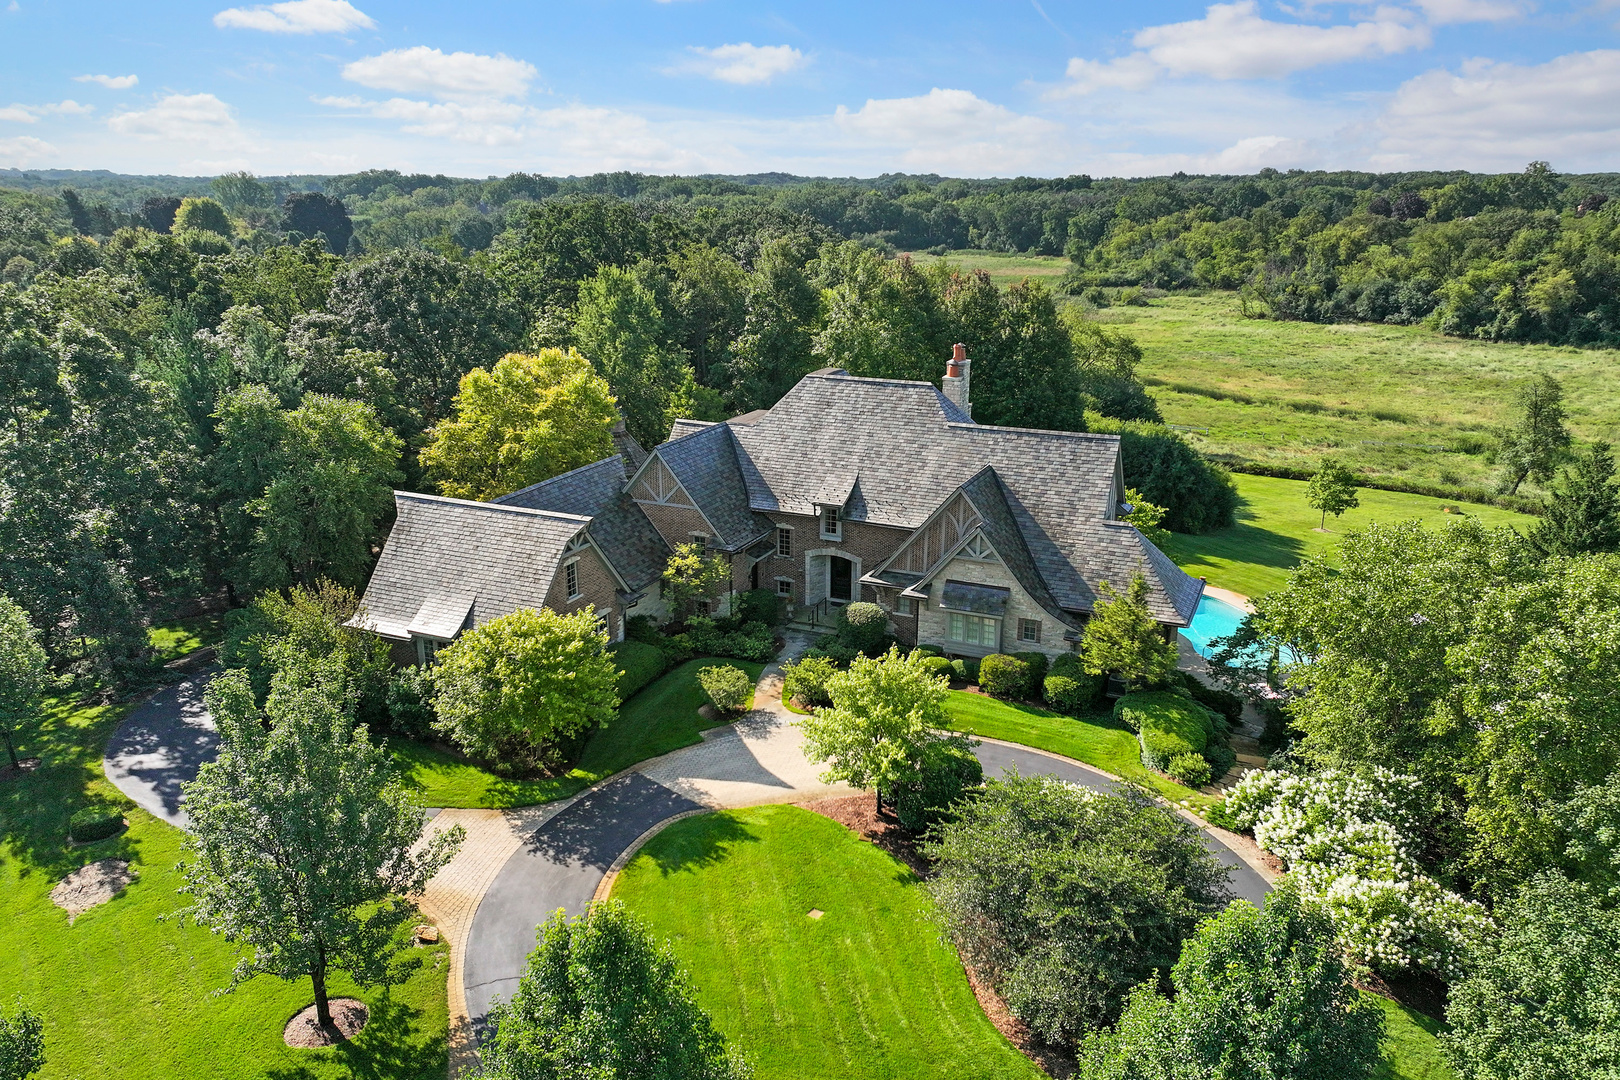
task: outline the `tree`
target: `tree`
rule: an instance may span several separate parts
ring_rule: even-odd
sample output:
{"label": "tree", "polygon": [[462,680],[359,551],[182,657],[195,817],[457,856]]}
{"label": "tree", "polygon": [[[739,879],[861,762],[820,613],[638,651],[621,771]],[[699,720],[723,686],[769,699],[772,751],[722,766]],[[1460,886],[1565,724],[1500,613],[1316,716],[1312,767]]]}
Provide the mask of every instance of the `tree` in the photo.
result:
{"label": "tree", "polygon": [[731,569],[725,558],[717,553],[709,553],[699,545],[688,543],[678,545],[667,561],[662,577],[660,596],[675,617],[680,618],[690,613],[696,603],[714,601],[731,581]]}
{"label": "tree", "polygon": [[520,609],[464,632],[448,647],[439,652],[433,680],[437,691],[438,729],[469,754],[509,769],[526,770],[538,765],[550,743],[607,724],[614,718],[618,704],[616,667],[593,609],[588,607],[567,616],[548,609]]}
{"label": "tree", "polygon": [[1336,459],[1328,458],[1323,461],[1316,473],[1312,476],[1307,489],[1307,501],[1310,506],[1321,511],[1321,525],[1318,531],[1325,531],[1325,518],[1330,512],[1337,518],[1347,510],[1360,506],[1356,490],[1359,485],[1353,471]]}
{"label": "tree", "polygon": [[1498,459],[1503,468],[1503,485],[1509,493],[1515,493],[1526,478],[1543,485],[1551,480],[1558,465],[1567,453],[1571,438],[1566,426],[1562,387],[1552,376],[1543,374],[1530,381],[1518,393],[1515,406],[1519,415],[1514,425],[1503,433]]}
{"label": "tree", "polygon": [[1115,1031],[1089,1035],[1080,1048],[1084,1080],[1263,1080],[1281,1077],[1309,1077],[1313,1080],[1367,1080],[1382,1065],[1382,1013],[1358,991],[1336,949],[1333,925],[1321,911],[1307,906],[1287,883],[1267,897],[1262,910],[1240,900],[1206,923],[1184,945],[1170,978],[1175,992],[1169,1001],[1159,993],[1156,978],[1134,989]]}
{"label": "tree", "polygon": [[537,355],[507,354],[490,369],[476,368],[463,377],[452,416],[435,426],[419,458],[444,495],[486,501],[610,456],[614,451],[611,430],[618,418],[608,386],[579,352],[545,349]]}
{"label": "tree", "polygon": [[480,1048],[479,1080],[543,1080],[588,1076],[626,1080],[747,1080],[753,1072],[742,1059],[729,1053],[724,1040],[700,1006],[669,944],[657,942],[619,900],[593,905],[585,915],[571,921],[560,909],[537,930],[537,944],[513,998],[491,1010],[492,1035]]}
{"label": "tree", "polygon": [[983,794],[958,806],[958,820],[938,825],[923,848],[937,872],[925,885],[935,901],[937,915],[967,964],[997,990],[1014,1014],[1047,1043],[1068,1044],[1117,1015],[1130,988],[1172,965],[1201,921],[1224,907],[1231,897],[1225,883],[1226,872],[1192,827],[1139,788],[1121,785],[1105,793],[1046,777],[1009,775],[986,783]]}
{"label": "tree", "polygon": [[409,911],[402,901],[419,895],[431,877],[453,857],[465,834],[459,825],[418,845],[423,825],[422,809],[389,758],[347,714],[343,673],[324,659],[304,656],[284,645],[264,710],[257,707],[245,672],[225,672],[210,683],[204,698],[220,734],[220,757],[201,766],[197,778],[183,786],[190,826],[182,869],[192,904],[178,913],[250,950],[234,968],[228,990],[263,972],[288,980],[311,977],[318,1023],[331,1029],[326,980],[331,971],[344,971],[363,984],[389,981],[394,930]]}
{"label": "tree", "polygon": [[874,788],[880,808],[886,795],[892,802],[896,787],[914,781],[936,743],[963,748],[970,745],[964,736],[939,734],[949,724],[943,707],[949,693],[944,680],[929,673],[921,652],[902,657],[894,647],[882,658],[856,657],[847,670],[828,679],[827,692],[833,704],[797,721],[806,736],[805,755],[811,761],[828,763],[821,779],[827,782],[843,781],[859,788]]}
{"label": "tree", "polygon": [[401,445],[399,438],[382,427],[373,409],[360,402],[310,393],[297,409],[284,409],[264,387],[249,384],[223,398],[218,411],[220,446],[212,462],[231,564],[230,577],[238,588],[256,591],[332,578],[341,584],[359,585],[371,562],[370,543],[382,518],[392,507],[391,487],[403,478],[396,469]]}
{"label": "tree", "polygon": [[1495,943],[1477,957],[1471,974],[1450,986],[1447,1014],[1450,1030],[1441,1036],[1441,1049],[1461,1080],[1573,1080],[1620,1075],[1620,915],[1620,911],[1604,908],[1588,888],[1550,873],[1534,878],[1502,911],[1502,933]]}
{"label": "tree", "polygon": [[1620,549],[1620,491],[1614,483],[1615,465],[1609,444],[1598,442],[1587,455],[1580,456],[1555,487],[1540,520],[1530,534],[1530,542],[1542,554],[1550,556],[1570,556],[1590,552],[1612,552]]}
{"label": "tree", "polygon": [[815,250],[806,236],[796,235],[772,239],[762,246],[746,285],[746,314],[743,330],[728,361],[725,375],[730,405],[739,412],[771,407],[816,365],[812,351],[813,336],[820,314],[820,294],[804,268]]}
{"label": "tree", "polygon": [[1128,488],[1125,493],[1125,502],[1130,507],[1129,511],[1123,514],[1121,519],[1136,528],[1145,538],[1158,547],[1163,548],[1170,539],[1170,532],[1159,525],[1166,513],[1165,509],[1150,502],[1136,490]]}
{"label": "tree", "polygon": [[245,171],[236,171],[218,176],[212,179],[209,186],[227,213],[240,215],[247,211],[271,206],[274,201],[274,194],[269,186],[256,178],[253,174]]}
{"label": "tree", "polygon": [[1572,876],[1592,887],[1606,905],[1613,907],[1620,902],[1620,773],[1614,773],[1601,784],[1584,785],[1566,802],[1557,816],[1568,823],[1569,839],[1564,851]]}
{"label": "tree", "polygon": [[233,232],[229,219],[223,207],[213,199],[202,197],[189,197],[182,200],[173,219],[172,232],[177,233],[193,230],[214,233],[229,239]]}
{"label": "tree", "polygon": [[303,192],[289,196],[282,205],[286,229],[311,239],[324,236],[327,249],[336,256],[347,252],[354,233],[353,225],[344,203],[339,199],[319,192]]}
{"label": "tree", "polygon": [[14,740],[23,723],[37,715],[49,678],[48,656],[38,642],[38,633],[31,624],[25,611],[8,596],[0,592],[0,737],[4,738],[12,769],[21,767]]}
{"label": "tree", "polygon": [[579,299],[573,311],[573,334],[580,350],[606,380],[624,416],[627,429],[644,445],[651,446],[663,441],[674,419],[688,413],[695,383],[683,351],[673,341],[651,288],[634,272],[607,265],[579,286]]}
{"label": "tree", "polygon": [[173,196],[150,196],[143,200],[138,211],[138,216],[141,222],[154,232],[162,234],[170,234],[182,200]]}
{"label": "tree", "polygon": [[1165,638],[1162,628],[1147,609],[1148,586],[1145,577],[1139,572],[1134,574],[1125,592],[1119,594],[1107,581],[1101,584],[1102,599],[1085,625],[1082,640],[1082,650],[1086,671],[1091,675],[1117,674],[1129,685],[1155,685],[1163,681],[1175,670],[1178,659],[1176,646]]}
{"label": "tree", "polygon": [[24,1080],[45,1066],[43,1020],[38,1014],[27,1009],[18,998],[14,1014],[8,1017],[0,1011],[0,1080]]}
{"label": "tree", "polygon": [[1079,305],[1064,308],[1062,315],[1070,335],[1087,407],[1112,418],[1162,423],[1162,416],[1156,402],[1137,378],[1137,367],[1143,356],[1142,348],[1132,337],[1083,317]]}

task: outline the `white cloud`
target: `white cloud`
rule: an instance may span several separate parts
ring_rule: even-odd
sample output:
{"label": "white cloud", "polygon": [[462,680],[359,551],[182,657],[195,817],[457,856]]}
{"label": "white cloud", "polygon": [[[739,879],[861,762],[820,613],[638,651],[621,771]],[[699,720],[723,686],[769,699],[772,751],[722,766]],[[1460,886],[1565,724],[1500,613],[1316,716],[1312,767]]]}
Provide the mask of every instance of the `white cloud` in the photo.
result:
{"label": "white cloud", "polygon": [[350,63],[343,70],[343,78],[371,88],[405,92],[426,93],[444,100],[458,101],[522,97],[537,74],[534,65],[499,54],[492,56],[463,52],[446,54],[435,48],[417,47],[393,50]]}
{"label": "white cloud", "polygon": [[1535,4],[1525,0],[1414,0],[1432,25],[1441,25],[1474,22],[1495,22],[1520,17],[1534,10]]}
{"label": "white cloud", "polygon": [[49,143],[31,136],[20,136],[0,140],[0,167],[23,168],[36,162],[58,154],[57,148]]}
{"label": "white cloud", "polygon": [[1259,16],[1257,0],[1240,0],[1236,3],[1211,5],[1201,20],[1145,28],[1134,35],[1134,44],[1159,65],[1174,75],[1204,75],[1222,79],[1274,78],[1309,68],[1425,47],[1432,41],[1428,28],[1412,23],[1409,13],[1393,8],[1379,8],[1373,21],[1327,27],[1269,21]]}
{"label": "white cloud", "polygon": [[495,101],[465,103],[453,102],[438,103],[399,98],[382,101],[369,101],[356,97],[322,97],[314,99],[320,105],[360,112],[378,119],[402,121],[401,130],[407,133],[493,146],[514,144],[524,139],[524,124],[532,112],[528,107],[514,103]]}
{"label": "white cloud", "polygon": [[376,28],[374,20],[344,0],[287,0],[280,3],[243,8],[231,8],[218,12],[212,19],[217,27],[295,34],[342,33],[352,30]]}
{"label": "white cloud", "polygon": [[744,42],[708,48],[694,46],[689,49],[696,56],[691,60],[670,70],[672,74],[695,73],[720,81],[741,85],[768,83],[775,77],[802,67],[806,61],[804,54],[797,49],[786,45],[759,46]]}
{"label": "white cloud", "polygon": [[1066,73],[1070,81],[1063,89],[1068,93],[1086,94],[1101,89],[1141,90],[1147,87],[1157,78],[1161,69],[1146,53],[1139,52],[1107,61],[1096,61],[1075,57],[1068,62]]}
{"label": "white cloud", "polygon": [[1061,133],[1058,125],[1041,118],[1024,115],[982,99],[967,90],[933,88],[927,95],[893,99],[870,99],[856,112],[839,105],[833,118],[838,130],[885,146],[888,153],[910,168],[953,174],[992,172],[1009,175],[1046,156],[1049,142]]}
{"label": "white cloud", "polygon": [[160,140],[182,142],[200,142],[222,147],[242,141],[242,134],[229,106],[210,92],[191,95],[169,94],[147,109],[120,113],[109,118],[108,126],[113,132],[146,140]]}
{"label": "white cloud", "polygon": [[1563,168],[1615,168],[1615,147],[1620,144],[1620,116],[1614,105],[1620,98],[1620,50],[1599,50],[1565,55],[1535,66],[1485,60],[1468,61],[1455,73],[1441,68],[1427,72],[1401,84],[1376,122],[1379,167],[1402,168],[1411,165],[1477,168],[1516,168],[1533,159],[1551,160]]}
{"label": "white cloud", "polygon": [[95,111],[93,106],[82,104],[70,99],[66,99],[60,102],[37,105],[23,105],[14,103],[9,106],[0,108],[0,121],[27,123],[36,123],[40,117],[51,115],[82,115]]}
{"label": "white cloud", "polygon": [[114,90],[122,90],[130,88],[138,84],[138,76],[133,74],[120,76],[113,76],[102,74],[87,74],[74,77],[74,81],[96,83],[107,89]]}

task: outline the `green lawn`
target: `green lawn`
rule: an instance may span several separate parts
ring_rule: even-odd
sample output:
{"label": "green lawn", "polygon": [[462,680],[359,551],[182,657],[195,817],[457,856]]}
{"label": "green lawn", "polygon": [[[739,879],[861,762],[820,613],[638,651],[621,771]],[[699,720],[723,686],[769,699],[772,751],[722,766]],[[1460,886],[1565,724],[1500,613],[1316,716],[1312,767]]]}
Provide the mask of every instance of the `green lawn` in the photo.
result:
{"label": "green lawn", "polygon": [[1284,585],[1288,572],[1306,557],[1330,555],[1345,532],[1374,523],[1418,519],[1432,526],[1457,518],[1441,509],[1449,506],[1490,526],[1512,526],[1526,533],[1537,519],[1493,507],[1371,489],[1359,490],[1360,507],[1328,521],[1328,533],[1316,532],[1321,515],[1306,504],[1307,482],[1235,473],[1233,477],[1243,501],[1235,526],[1203,536],[1174,534],[1164,550],[1190,575],[1206,577],[1210,583],[1254,598]]}
{"label": "green lawn", "polygon": [[[228,996],[212,996],[227,983],[236,956],[228,943],[204,930],[157,918],[178,908],[180,832],[137,809],[128,809],[130,829],[122,836],[76,849],[66,847],[68,817],[86,803],[124,803],[98,767],[105,742],[124,712],[120,708],[76,708],[58,699],[39,722],[21,732],[21,750],[46,759],[40,770],[0,784],[0,992],[8,1011],[16,994],[45,1017],[48,1055],[42,1078],[212,1079],[217,1078],[444,1078],[446,1071],[445,947],[410,952],[422,964],[407,982],[390,990],[359,990],[340,978],[332,992],[361,998],[371,1006],[373,1020],[352,1045],[336,1051],[296,1051],[285,1047],[280,1034],[287,1020],[311,1001],[308,981],[289,983],[261,975]],[[83,914],[72,926],[47,897],[55,883],[80,865],[108,857],[128,859],[140,876],[117,900]]]}
{"label": "green lawn", "polygon": [[1202,450],[1311,469],[1325,455],[1336,455],[1377,474],[1430,483],[1488,486],[1493,468],[1482,453],[1485,433],[1509,420],[1514,392],[1528,377],[1545,372],[1563,382],[1571,426],[1581,438],[1620,439],[1620,381],[1613,378],[1620,351],[1496,343],[1449,337],[1423,327],[1357,323],[1319,324],[1242,318],[1235,293],[1173,294],[1144,306],[1102,308],[1094,317],[1126,331],[1145,348],[1140,370],[1169,423],[1201,429],[1190,436]]}
{"label": "green lawn", "polygon": [[1367,994],[1380,1007],[1385,1017],[1386,1035],[1384,1044],[1388,1059],[1377,1075],[1377,1080],[1455,1080],[1455,1074],[1442,1058],[1436,1038],[1443,1026],[1436,1020],[1382,996]]}
{"label": "green lawn", "polygon": [[949,251],[942,257],[920,252],[910,253],[910,257],[921,266],[925,266],[941,258],[958,268],[968,271],[985,270],[997,286],[1005,287],[1028,278],[1039,280],[1051,286],[1068,271],[1070,264],[1066,257],[1012,254],[970,249]]}
{"label": "green lawn", "polygon": [[[676,823],[655,837],[618,877],[613,893],[671,942],[696,989],[697,998],[724,1035],[754,1062],[760,1080],[885,1080],[1038,1078],[1043,1075],[996,1031],[977,1004],[955,953],[928,918],[929,901],[914,875],[901,863],[832,820],[792,806],[769,806],[699,816]],[[808,917],[812,908],[826,913],[818,920]]]}
{"label": "green lawn", "polygon": [[156,661],[163,663],[177,659],[205,647],[218,645],[223,638],[224,628],[223,616],[216,614],[208,614],[153,626],[148,629],[149,643],[154,651]]}
{"label": "green lawn", "polygon": [[562,776],[537,780],[507,780],[437,748],[405,739],[390,739],[390,747],[394,760],[420,788],[420,796],[426,805],[451,808],[506,808],[526,806],[564,798],[637,763],[701,741],[701,731],[717,724],[699,717],[698,710],[707,700],[696,680],[697,670],[720,663],[739,667],[757,681],[763,664],[710,658],[690,661],[669,671],[624,704],[614,722],[592,735],[576,768]]}
{"label": "green lawn", "polygon": [[958,691],[951,694],[946,706],[953,730],[1033,747],[1089,764],[1113,775],[1145,784],[1166,798],[1200,812],[1219,800],[1150,772],[1140,763],[1137,735],[1105,715],[1076,718],[1027,705],[1006,702],[983,695]]}

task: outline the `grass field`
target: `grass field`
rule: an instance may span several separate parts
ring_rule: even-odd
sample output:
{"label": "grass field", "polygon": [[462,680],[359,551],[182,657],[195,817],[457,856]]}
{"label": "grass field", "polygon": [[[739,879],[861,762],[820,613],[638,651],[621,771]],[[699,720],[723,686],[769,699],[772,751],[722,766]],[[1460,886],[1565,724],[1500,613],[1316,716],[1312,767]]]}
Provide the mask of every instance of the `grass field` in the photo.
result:
{"label": "grass field", "polygon": [[1140,762],[1140,750],[1136,735],[1104,714],[1077,718],[1026,705],[1006,702],[983,695],[957,691],[951,694],[946,706],[953,730],[1028,746],[1080,761],[1116,776],[1142,783],[1170,800],[1200,812],[1219,800],[1149,772]]}
{"label": "grass field", "polygon": [[1323,456],[1336,455],[1373,474],[1438,484],[1489,486],[1494,469],[1482,453],[1488,432],[1510,420],[1514,390],[1533,374],[1548,373],[1563,382],[1571,428],[1582,438],[1620,439],[1620,381],[1613,377],[1620,351],[1493,343],[1450,337],[1422,327],[1353,323],[1327,325],[1242,318],[1235,293],[1175,294],[1138,306],[1105,308],[1094,317],[1129,333],[1145,350],[1140,370],[1169,423],[1199,429],[1189,434],[1201,450],[1311,469]]}
{"label": "grass field", "polygon": [[[0,996],[9,1012],[16,995],[45,1018],[47,1062],[41,1080],[94,1077],[98,1080],[261,1078],[300,1080],[361,1076],[382,1080],[446,1076],[446,947],[410,951],[420,966],[407,982],[390,990],[359,990],[340,978],[331,992],[361,998],[371,1007],[372,1021],[352,1045],[327,1051],[294,1051],[281,1042],[284,1023],[312,1000],[308,980],[290,983],[261,975],[228,996],[212,996],[226,984],[236,956],[228,943],[205,930],[157,918],[179,907],[181,832],[136,809],[128,808],[129,831],[98,844],[67,847],[67,822],[74,810],[91,803],[125,805],[100,771],[101,750],[124,710],[105,707],[79,709],[60,699],[20,735],[22,751],[45,758],[40,770],[0,783]],[[109,856],[129,860],[140,876],[121,896],[68,924],[67,915],[48,900],[50,889],[72,869]]]}
{"label": "grass field", "polygon": [[757,680],[764,665],[736,660],[696,659],[674,668],[626,702],[614,722],[591,737],[576,768],[562,776],[533,780],[508,780],[431,746],[404,739],[389,740],[393,757],[419,789],[425,805],[450,808],[508,808],[538,804],[568,796],[641,761],[699,742],[702,730],[716,725],[698,715],[698,708],[707,701],[695,678],[698,669],[718,664],[737,666]]}
{"label": "grass field", "polygon": [[1449,506],[1490,526],[1510,526],[1527,533],[1537,519],[1493,507],[1365,488],[1358,492],[1360,507],[1328,521],[1328,533],[1316,532],[1321,515],[1306,504],[1306,482],[1243,474],[1232,475],[1243,501],[1235,526],[1202,536],[1174,534],[1164,550],[1190,575],[1206,577],[1211,584],[1254,597],[1283,586],[1290,570],[1306,557],[1329,556],[1347,531],[1363,528],[1375,521],[1386,522],[1419,519],[1432,527],[1459,517],[1442,509]]}
{"label": "grass field", "polygon": [[928,918],[929,902],[914,875],[901,863],[836,822],[793,806],[770,806],[698,816],[676,823],[655,837],[618,877],[613,893],[673,944],[702,1004],[723,1034],[752,1060],[760,1080],[889,1080],[1037,1078],[1043,1075],[995,1030],[974,998],[959,961]]}
{"label": "grass field", "polygon": [[157,662],[162,663],[177,659],[205,647],[218,645],[224,637],[224,617],[215,613],[203,615],[153,626],[148,629],[148,638]]}
{"label": "grass field", "polygon": [[1436,1037],[1443,1027],[1438,1021],[1387,998],[1369,994],[1385,1015],[1385,1048],[1388,1060],[1376,1075],[1376,1080],[1456,1080],[1455,1074],[1442,1058]]}
{"label": "grass field", "polygon": [[934,256],[922,252],[910,253],[910,257],[921,267],[942,259],[966,271],[985,270],[997,286],[1005,287],[1030,277],[1052,285],[1068,271],[1070,264],[1066,258],[1056,256],[1016,255],[969,249],[949,251],[943,256]]}

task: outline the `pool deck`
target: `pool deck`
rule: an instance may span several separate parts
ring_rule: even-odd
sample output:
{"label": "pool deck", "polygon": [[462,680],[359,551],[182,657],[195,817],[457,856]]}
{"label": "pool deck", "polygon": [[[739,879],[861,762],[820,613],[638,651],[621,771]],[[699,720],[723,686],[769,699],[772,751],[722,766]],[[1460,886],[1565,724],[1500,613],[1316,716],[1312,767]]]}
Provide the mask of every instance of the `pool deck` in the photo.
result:
{"label": "pool deck", "polygon": [[1255,611],[1248,597],[1230,590],[1211,585],[1206,582],[1204,588],[1204,594],[1243,610],[1246,614],[1251,614]]}

